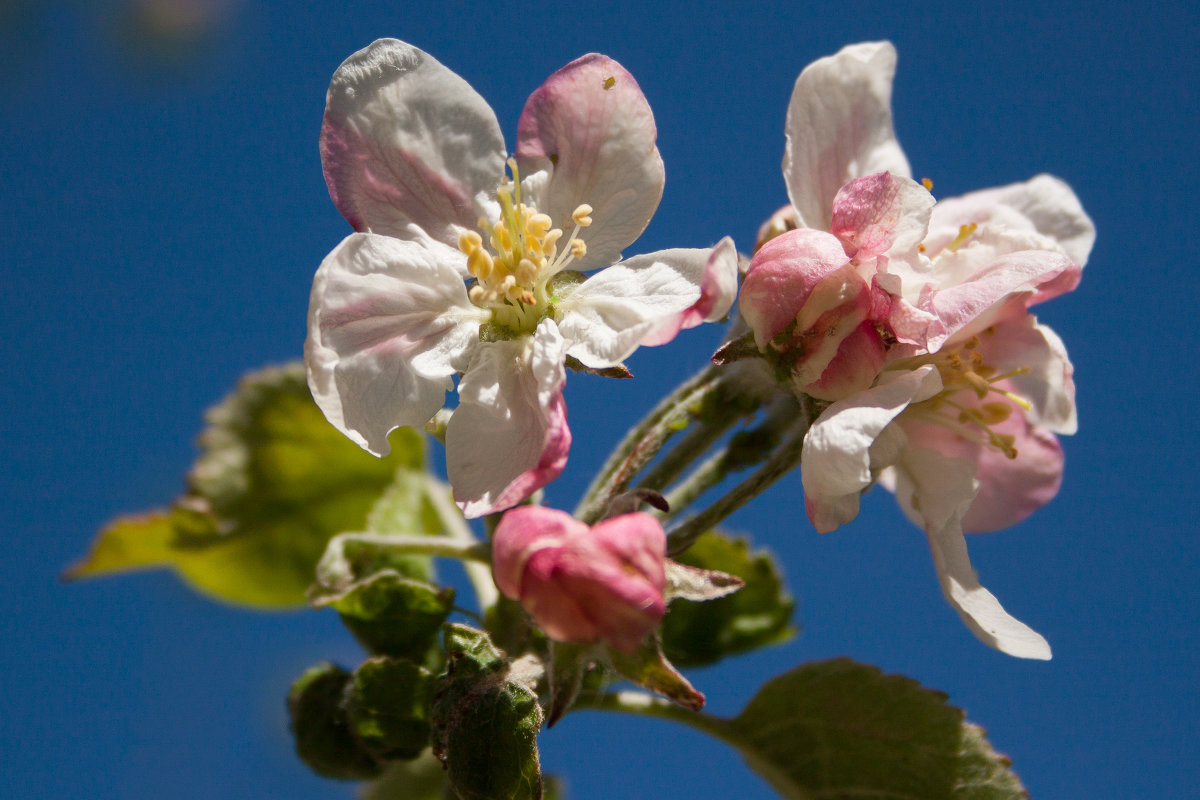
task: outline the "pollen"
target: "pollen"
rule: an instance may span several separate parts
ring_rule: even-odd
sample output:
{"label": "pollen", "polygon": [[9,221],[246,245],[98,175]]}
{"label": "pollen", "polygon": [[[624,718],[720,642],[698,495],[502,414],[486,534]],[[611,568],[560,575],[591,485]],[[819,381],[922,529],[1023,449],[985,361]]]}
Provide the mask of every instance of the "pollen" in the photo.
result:
{"label": "pollen", "polygon": [[934,183],[929,177],[925,177],[921,179],[921,183],[927,191],[932,191]]}
{"label": "pollen", "polygon": [[592,206],[585,203],[578,205],[571,214],[572,230],[569,235],[554,225],[553,218],[523,200],[517,162],[510,158],[507,162],[511,175],[495,190],[501,213],[494,221],[479,220],[479,231],[464,231],[458,236],[457,247],[466,257],[468,274],[474,279],[467,295],[473,304],[491,311],[494,324],[516,333],[531,333],[551,305],[547,283],[572,262],[585,256],[588,248],[579,231],[592,225]]}

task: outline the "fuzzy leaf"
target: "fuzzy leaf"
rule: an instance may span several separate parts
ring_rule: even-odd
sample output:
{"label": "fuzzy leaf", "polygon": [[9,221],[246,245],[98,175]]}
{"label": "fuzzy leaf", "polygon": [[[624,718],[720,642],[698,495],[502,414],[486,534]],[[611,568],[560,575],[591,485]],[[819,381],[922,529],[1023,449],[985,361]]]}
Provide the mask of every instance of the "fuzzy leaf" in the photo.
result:
{"label": "fuzzy leaf", "polygon": [[783,797],[798,800],[813,798],[921,798],[925,800],[1015,800],[1028,797],[1005,757],[995,755],[976,726],[964,723],[962,711],[946,703],[946,697],[902,676],[883,675],[878,669],[842,659],[806,664],[768,682],[729,724],[727,740],[737,744],[748,764],[768,781]]}
{"label": "fuzzy leaf", "polygon": [[[207,413],[208,428],[200,436],[201,455],[188,477],[188,492],[170,509],[116,519],[100,532],[88,556],[68,570],[65,577],[78,578],[160,567],[174,568],[192,587],[221,601],[264,608],[281,608],[302,605],[317,562],[331,536],[344,530],[362,530],[373,505],[395,478],[398,469],[417,471],[423,463],[423,442],[419,434],[403,428],[392,435],[393,456],[380,460],[360,449],[330,425],[310,398],[302,364],[263,370],[243,378],[236,391]],[[421,510],[407,516],[424,524]]]}
{"label": "fuzzy leaf", "polygon": [[377,657],[366,661],[355,670],[347,686],[345,704],[348,725],[353,733],[369,752],[381,760],[406,759],[414,759],[429,746],[431,731],[429,712],[433,691],[433,675],[422,667],[405,659]]}
{"label": "fuzzy leaf", "polygon": [[634,683],[662,695],[684,707],[696,711],[703,707],[706,699],[665,657],[656,636],[649,636],[633,654],[627,654],[608,647],[609,658],[614,669]]}
{"label": "fuzzy leaf", "polygon": [[355,737],[348,723],[343,706],[344,693],[351,676],[345,670],[328,663],[321,663],[307,670],[293,685],[288,697],[289,714],[297,752],[301,759],[317,773],[328,777],[348,779],[360,779],[374,777],[380,773],[382,765]]}
{"label": "fuzzy leaf", "polygon": [[448,587],[443,589],[404,577],[391,570],[385,570],[355,584],[344,593],[325,597],[316,602],[320,605],[330,605],[340,613],[344,623],[366,648],[376,654],[404,657],[423,662],[453,607],[454,590]]}
{"label": "fuzzy leaf", "polygon": [[705,570],[719,570],[736,576],[745,582],[745,586],[731,595],[704,602],[672,602],[661,631],[664,652],[671,661],[681,666],[692,666],[712,663],[726,656],[783,641],[794,634],[794,628],[789,624],[794,604],[784,588],[770,556],[763,552],[751,553],[745,540],[729,538],[717,533],[707,533],[676,559],[682,564]]}
{"label": "fuzzy leaf", "polygon": [[484,633],[458,624],[446,626],[447,672],[439,677],[433,711],[434,753],[444,762],[448,783],[461,800],[540,800],[544,795],[537,746],[537,736],[543,716],[532,686],[541,672],[520,661],[509,663]]}

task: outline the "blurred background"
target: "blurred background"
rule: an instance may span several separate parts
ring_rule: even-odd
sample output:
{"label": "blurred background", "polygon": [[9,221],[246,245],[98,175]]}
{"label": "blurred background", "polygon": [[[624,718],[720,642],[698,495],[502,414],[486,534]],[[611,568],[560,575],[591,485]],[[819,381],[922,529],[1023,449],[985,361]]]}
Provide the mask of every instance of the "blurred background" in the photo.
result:
{"label": "blurred background", "polygon": [[[342,59],[381,36],[417,44],[468,80],[494,107],[511,145],[523,100],[549,73],[586,51],[618,58],[637,78],[655,111],[668,180],[660,211],[631,253],[671,246],[705,246],[730,233],[748,251],[759,222],[787,200],[780,171],[784,116],[793,81],[804,65],[851,42],[888,37],[901,54],[894,94],[896,130],[917,175],[930,177],[940,198],[1051,172],[1072,184],[1100,232],[1080,290],[1037,310],[1068,344],[1077,372],[1081,433],[1064,441],[1068,468],[1060,497],[1017,528],[969,540],[983,583],[1054,646],[1050,663],[1012,660],[977,643],[941,598],[923,538],[881,489],[871,493],[856,523],[819,537],[804,518],[798,475],[787,478],[727,524],[777,554],[797,601],[801,635],[786,644],[689,673],[716,713],[735,714],[763,681],[803,661],[846,654],[946,692],[1009,756],[1034,798],[1186,797],[1194,793],[1200,677],[1196,462],[1197,157],[1199,12],[1194,4],[948,3],[579,3],[520,8],[504,4],[242,0],[0,1],[0,409],[3,592],[0,597],[0,794],[15,798],[347,798],[355,786],[313,776],[293,755],[283,698],[292,679],[322,658],[354,666],[364,657],[331,611],[264,614],[218,605],[194,594],[167,571],[64,585],[58,577],[112,516],[164,505],[180,492],[206,408],[227,393],[243,371],[300,357],[310,281],[318,262],[350,229],[327,198],[316,145],[328,79]],[[733,751],[665,722],[580,712],[541,737],[543,768],[566,778],[572,800],[774,796]],[[570,509],[615,439],[665,391],[700,366],[722,334],[709,325],[630,359],[635,382],[571,375],[566,393],[575,440],[567,472],[548,492],[548,502]]]}

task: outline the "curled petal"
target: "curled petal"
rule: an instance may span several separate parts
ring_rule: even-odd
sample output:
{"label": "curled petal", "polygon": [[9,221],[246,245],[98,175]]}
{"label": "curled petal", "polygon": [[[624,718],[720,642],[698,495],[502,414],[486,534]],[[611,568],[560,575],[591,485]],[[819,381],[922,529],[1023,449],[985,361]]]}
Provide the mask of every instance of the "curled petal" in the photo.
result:
{"label": "curled petal", "polygon": [[789,196],[804,227],[830,230],[832,202],[839,189],[852,179],[886,170],[899,177],[910,177],[910,167],[894,135],[891,110],[892,83],[896,62],[896,51],[888,41],[847,46],[834,55],[817,60],[804,69],[796,81],[787,114],[786,132],[787,138],[783,168]]}
{"label": "curled petal", "polygon": [[[848,260],[841,243],[833,236],[821,231],[802,229],[784,233],[771,239],[753,255],[739,298],[739,309],[754,333],[756,343],[760,350],[765,349],[772,338],[793,323],[812,295],[825,278],[845,266]],[[852,270],[845,281],[838,284],[838,297],[818,304],[822,309],[837,305],[844,290],[850,288],[849,294],[855,294],[866,285]]]}
{"label": "curled petal", "polygon": [[1095,239],[1095,227],[1072,190],[1064,181],[1043,173],[1028,181],[971,193],[939,202],[931,222],[931,237],[954,237],[960,225],[974,223],[980,224],[998,222],[1008,227],[1034,231],[1053,240],[1071,260],[1081,267],[1086,264]]}
{"label": "curled petal", "polygon": [[573,227],[572,215],[578,204],[591,204],[593,224],[583,231],[588,250],[574,268],[585,269],[612,264],[620,259],[621,251],[642,233],[660,202],[664,183],[664,167],[656,145],[657,130],[651,109],[634,78],[619,63],[603,55],[589,53],[552,74],[529,98],[519,121],[516,154],[525,173],[541,169],[551,174],[538,206],[552,217],[554,225],[569,233]]}
{"label": "curled petal", "polygon": [[495,532],[493,539],[493,555],[494,575],[497,586],[504,595],[517,600],[521,596],[525,567],[528,560],[533,554],[542,549],[563,546],[568,539],[574,536],[587,534],[588,526],[563,511],[542,506],[529,505],[515,508],[504,515]]}
{"label": "curled petal", "polygon": [[928,190],[911,179],[882,172],[852,180],[839,190],[833,202],[833,213],[830,231],[842,241],[847,254],[862,261],[883,254],[891,249],[906,254],[914,250],[925,237],[931,212],[935,202]]}
{"label": "curled petal", "polygon": [[712,249],[677,249],[637,256],[596,273],[558,304],[560,315],[559,328],[567,343],[567,353],[593,369],[618,365],[642,344],[653,345],[669,341],[683,327],[689,327],[704,319],[719,319],[727,312],[733,300],[738,269],[736,251],[728,237]]}
{"label": "curled petal", "polygon": [[895,470],[897,497],[908,515],[925,530],[943,594],[967,626],[982,642],[1014,657],[1046,660],[1051,657],[1050,647],[1042,636],[1009,614],[992,594],[980,585],[977,575],[970,562],[961,521],[975,495],[976,483],[969,465],[958,459],[946,457],[932,450],[910,447]]}
{"label": "curled petal", "polygon": [[337,207],[356,230],[408,237],[413,225],[442,243],[454,245],[462,228],[473,229],[488,197],[504,175],[504,142],[496,117],[485,101],[461,78],[424,52],[398,40],[381,39],[348,58],[336,71],[329,88],[320,142],[323,168],[330,194]]}
{"label": "curled petal", "polygon": [[565,379],[563,361],[565,345],[553,322],[543,321],[534,336],[480,344],[458,386],[459,403],[446,429],[447,472],[457,502],[467,517],[473,518],[513,506],[558,476],[565,466],[571,439],[562,392]]}
{"label": "curled petal", "polygon": [[[950,338],[981,330],[1023,309],[1038,287],[1064,274],[1078,274],[1078,267],[1064,254],[1049,250],[1022,250],[990,258],[964,281],[941,289],[929,287],[918,303],[920,309],[938,317],[939,323],[924,344],[932,351],[939,349]],[[945,259],[972,258],[972,252],[952,253]]]}
{"label": "curled petal", "polygon": [[315,277],[310,302],[305,358],[313,397],[331,423],[356,443],[380,457],[391,451],[386,436],[398,426],[421,426],[442,407],[446,391],[452,388],[451,376],[460,368],[478,337],[480,310],[471,305],[455,265],[462,255],[434,242],[411,242],[373,234],[351,234],[324,259]]}
{"label": "curled petal", "polygon": [[[883,377],[876,386],[830,405],[813,424],[806,435],[802,450],[801,473],[808,515],[818,532],[830,532],[858,515],[860,493],[871,485],[875,473],[887,463],[878,453],[872,453],[873,446],[887,427],[909,404],[929,398],[942,389],[940,377],[933,366],[927,365],[917,369]],[[897,455],[902,449],[889,442],[888,451]]]}

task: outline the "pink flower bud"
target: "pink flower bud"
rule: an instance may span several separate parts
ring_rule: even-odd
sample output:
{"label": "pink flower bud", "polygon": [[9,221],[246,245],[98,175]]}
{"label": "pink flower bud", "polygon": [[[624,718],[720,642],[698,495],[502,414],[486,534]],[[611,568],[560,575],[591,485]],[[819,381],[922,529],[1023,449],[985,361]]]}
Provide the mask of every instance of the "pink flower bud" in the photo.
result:
{"label": "pink flower bud", "polygon": [[862,274],[858,263],[850,258],[838,237],[811,228],[784,232],[766,242],[752,258],[741,293],[738,308],[753,331],[757,348],[788,373],[795,389],[822,400],[838,400],[870,386],[884,364],[885,345],[877,320],[887,320],[888,296]]}
{"label": "pink flower bud", "polygon": [[630,654],[659,624],[667,609],[664,597],[666,536],[659,522],[648,513],[630,513],[602,521],[591,528],[562,511],[538,506],[523,506],[508,511],[496,528],[493,544],[494,577],[503,595],[519,601],[548,636],[558,641],[581,642],[601,641]]}

